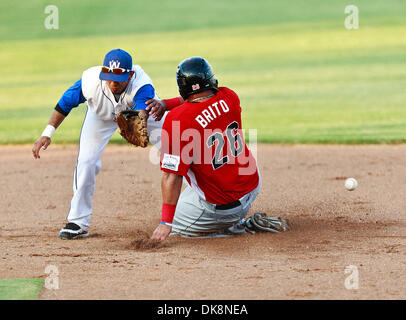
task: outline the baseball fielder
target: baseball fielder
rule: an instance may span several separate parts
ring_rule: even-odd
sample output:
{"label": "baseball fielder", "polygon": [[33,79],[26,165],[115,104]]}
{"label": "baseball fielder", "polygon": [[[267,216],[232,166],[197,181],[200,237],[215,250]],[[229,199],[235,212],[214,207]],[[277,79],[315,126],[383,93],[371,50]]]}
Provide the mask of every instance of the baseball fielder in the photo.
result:
{"label": "baseball fielder", "polygon": [[[245,217],[260,190],[261,180],[255,159],[246,145],[242,133],[240,100],[235,92],[225,87],[218,87],[218,82],[208,62],[200,57],[191,57],[181,62],[177,71],[177,82],[181,97],[164,101],[169,109],[177,105],[166,117],[163,127],[162,134],[161,168],[163,172],[161,185],[163,202],[161,222],[153,233],[152,239],[164,240],[170,233],[190,237],[221,237],[250,232],[260,231],[281,232],[287,229],[286,220],[278,217],[268,217],[263,213],[256,213],[247,219]],[[181,195],[181,188],[184,177],[188,185]]]}
{"label": "baseball fielder", "polygon": [[[107,53],[104,59],[103,66],[95,66],[84,71],[81,78],[63,94],[51,116],[48,124],[40,137],[34,144],[32,150],[34,158],[40,158],[39,152],[41,148],[45,150],[51,142],[51,136],[72,109],[87,100],[87,111],[80,134],[79,151],[73,182],[73,196],[67,218],[67,225],[60,230],[59,237],[65,239],[73,239],[87,237],[90,224],[90,219],[92,212],[92,200],[95,188],[96,176],[101,171],[101,156],[109,140],[118,127],[114,116],[122,111],[132,109],[147,109],[146,102],[153,98],[157,98],[152,81],[139,65],[133,65],[130,54],[120,49],[115,49]],[[160,140],[156,130],[160,131],[165,116],[163,107],[158,105],[151,109],[147,127],[149,133],[155,130],[150,141],[160,149]]]}

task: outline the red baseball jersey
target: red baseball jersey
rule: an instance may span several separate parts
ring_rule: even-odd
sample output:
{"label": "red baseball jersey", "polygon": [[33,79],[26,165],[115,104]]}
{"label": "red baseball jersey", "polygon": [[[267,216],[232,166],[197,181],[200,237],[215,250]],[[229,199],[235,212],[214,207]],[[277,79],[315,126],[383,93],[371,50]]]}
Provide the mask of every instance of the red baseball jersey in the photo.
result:
{"label": "red baseball jersey", "polygon": [[186,102],[170,111],[164,121],[162,133],[161,170],[177,174],[185,177],[192,188],[198,193],[200,197],[213,204],[225,204],[233,202],[250,192],[258,186],[259,180],[256,161],[245,143],[242,133],[240,101],[236,93],[225,87],[220,87],[216,95],[204,102]]}

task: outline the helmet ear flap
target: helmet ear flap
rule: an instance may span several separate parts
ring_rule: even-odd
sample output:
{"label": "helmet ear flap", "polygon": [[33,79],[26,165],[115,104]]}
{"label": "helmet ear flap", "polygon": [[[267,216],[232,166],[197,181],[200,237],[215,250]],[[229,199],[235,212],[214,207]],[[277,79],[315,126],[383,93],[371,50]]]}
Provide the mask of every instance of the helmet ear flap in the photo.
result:
{"label": "helmet ear flap", "polygon": [[186,80],[184,76],[180,77],[178,76],[177,78],[179,94],[181,95],[184,100],[186,100],[189,94],[188,93],[188,89],[187,91],[188,85]]}
{"label": "helmet ear flap", "polygon": [[218,82],[217,77],[216,79],[213,75],[214,79],[214,83],[213,85],[217,90],[218,86]]}

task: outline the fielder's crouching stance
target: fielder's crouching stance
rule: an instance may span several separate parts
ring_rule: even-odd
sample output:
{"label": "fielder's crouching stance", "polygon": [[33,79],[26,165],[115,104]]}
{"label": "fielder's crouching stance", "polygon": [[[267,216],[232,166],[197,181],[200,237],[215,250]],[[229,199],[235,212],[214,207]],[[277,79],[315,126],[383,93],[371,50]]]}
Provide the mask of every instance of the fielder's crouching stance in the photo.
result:
{"label": "fielder's crouching stance", "polygon": [[[130,110],[141,110],[136,112],[146,114],[148,100],[157,98],[151,79],[139,65],[133,65],[131,56],[126,52],[120,49],[115,49],[107,53],[104,59],[103,66],[97,66],[84,71],[82,77],[63,94],[51,116],[48,125],[40,137],[34,144],[32,151],[35,158],[40,158],[39,152],[41,148],[45,150],[51,142],[51,137],[53,133],[73,108],[86,101],[88,108],[80,135],[79,150],[73,184],[73,196],[65,227],[61,229],[59,236],[64,239],[74,239],[87,237],[90,224],[90,219],[92,212],[92,200],[95,190],[96,176],[101,169],[101,156],[109,140],[118,127],[115,116],[120,116],[122,112],[133,112]],[[161,131],[165,110],[159,106],[150,109],[151,116],[146,121],[147,114],[144,118],[147,125],[148,134],[154,131],[155,140],[149,141],[159,148],[160,136],[155,130]],[[138,145],[145,147],[148,142],[147,140]],[[145,122],[142,129],[145,135]],[[129,138],[121,132],[124,138]]]}
{"label": "fielder's crouching stance", "polygon": [[[177,71],[177,81],[181,98],[165,100],[166,108],[171,110],[164,121],[162,133],[161,168],[163,172],[161,184],[163,201],[161,222],[152,234],[152,239],[164,240],[169,234],[178,234],[188,237],[224,237],[247,232],[254,233],[258,231],[280,232],[287,230],[287,222],[279,217],[268,217],[263,213],[256,213],[247,219],[244,219],[261,188],[261,180],[255,159],[246,145],[241,130],[241,110],[239,98],[235,92],[225,87],[218,87],[218,83],[208,62],[200,57],[192,57],[181,62]],[[181,194],[183,176],[189,184]]]}

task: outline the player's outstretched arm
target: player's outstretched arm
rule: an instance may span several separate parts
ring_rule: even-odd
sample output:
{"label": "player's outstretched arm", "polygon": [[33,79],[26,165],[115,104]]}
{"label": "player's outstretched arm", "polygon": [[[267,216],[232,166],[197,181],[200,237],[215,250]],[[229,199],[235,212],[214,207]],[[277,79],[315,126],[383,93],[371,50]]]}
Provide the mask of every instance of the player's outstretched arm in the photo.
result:
{"label": "player's outstretched arm", "polygon": [[[158,226],[153,233],[151,239],[161,240],[165,240],[170,233],[172,229],[171,224],[178,199],[180,195],[183,179],[183,177],[179,175],[173,173],[163,172],[161,183],[161,186],[163,202],[162,222]],[[172,210],[172,212],[163,212],[166,210]]]}
{"label": "player's outstretched arm", "polygon": [[40,158],[40,154],[39,153],[41,149],[46,150],[47,148],[51,143],[51,136],[53,132],[62,122],[65,118],[65,116],[56,110],[54,110],[49,121],[47,126],[40,137],[37,139],[33,146],[32,151],[33,155],[35,159],[39,159]]}
{"label": "player's outstretched arm", "polygon": [[183,104],[184,101],[182,97],[177,97],[177,98],[161,100],[155,99],[151,99],[145,102],[147,106],[145,110],[149,111],[149,115],[152,115],[155,119],[157,121],[161,120],[161,119],[165,112],[171,110],[176,107],[182,104]]}
{"label": "player's outstretched arm", "polygon": [[167,107],[164,101],[162,100],[155,99],[151,99],[147,101],[146,102],[146,106],[147,104],[146,111],[150,113],[148,114],[151,116],[157,121],[161,120],[164,114],[167,110]]}

